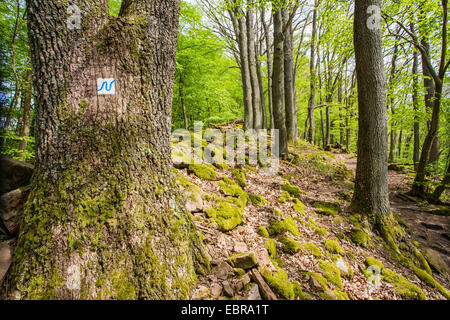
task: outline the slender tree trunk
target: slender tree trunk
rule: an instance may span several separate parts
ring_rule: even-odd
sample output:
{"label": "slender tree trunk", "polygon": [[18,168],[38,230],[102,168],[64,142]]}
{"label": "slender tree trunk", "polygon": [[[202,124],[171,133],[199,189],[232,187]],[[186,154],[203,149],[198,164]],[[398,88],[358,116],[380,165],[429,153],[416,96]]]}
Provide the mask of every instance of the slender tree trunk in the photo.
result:
{"label": "slender tree trunk", "polygon": [[439,203],[439,199],[443,192],[449,187],[450,183],[450,151],[447,157],[447,170],[444,178],[439,186],[437,186],[433,193],[428,197],[429,202],[434,203]]}
{"label": "slender tree trunk", "polygon": [[238,19],[239,33],[238,37],[239,47],[241,66],[241,74],[243,86],[244,106],[244,129],[249,129],[253,128],[253,110],[252,89],[250,72],[248,52],[247,30],[246,25],[245,16],[240,13],[238,9],[236,9],[236,13],[239,17]]}
{"label": "slender tree trunk", "polygon": [[[31,70],[27,70],[26,73],[24,86],[23,104],[23,123],[21,133],[21,138],[28,138],[30,133],[31,115],[32,88],[32,74]],[[24,162],[25,158],[23,154],[26,150],[28,142],[28,140],[24,139],[20,141],[19,149],[21,152],[21,160]]]}
{"label": "slender tree trunk", "polygon": [[262,8],[261,19],[263,26],[265,38],[267,65],[268,90],[268,98],[269,110],[270,122],[269,129],[275,128],[274,127],[273,105],[272,82],[272,58],[270,40],[270,36],[269,29],[265,20],[265,13],[264,8]]}
{"label": "slender tree trunk", "polygon": [[[196,281],[195,268],[200,271],[202,246],[175,182],[170,154],[171,111],[178,23],[179,1],[123,0],[120,17],[109,18],[106,1],[79,0],[77,4],[82,8],[82,30],[70,30],[66,23],[68,4],[65,0],[42,1],[27,0],[28,27],[33,68],[33,81],[36,100],[36,162],[29,199],[24,208],[14,259],[3,288],[7,288],[8,299],[173,299],[189,297],[189,288]],[[115,78],[115,95],[97,95],[97,78]]]}
{"label": "slender tree trunk", "polygon": [[258,54],[256,54],[256,61],[257,73],[259,89],[261,105],[262,113],[262,124],[261,128],[266,130],[267,126],[267,111],[265,98],[263,86],[263,82],[261,68],[261,63],[259,59]]}
{"label": "slender tree trunk", "polygon": [[273,92],[273,109],[275,129],[279,129],[279,150],[281,158],[286,158],[288,154],[288,144],[285,118],[284,111],[285,113],[284,102],[284,71],[283,44],[284,40],[283,31],[283,26],[281,10],[278,10],[273,13],[274,19],[274,52],[272,94]]}
{"label": "slender tree trunk", "polygon": [[[282,9],[283,29],[287,30],[285,35],[283,48],[284,52],[284,88],[285,102],[286,124],[286,128],[289,142],[295,144],[297,137],[297,112],[295,104],[294,86],[295,88],[294,69],[293,44],[292,23],[290,20],[290,14],[289,9]],[[288,22],[290,26],[287,26]]]}
{"label": "slender tree trunk", "polygon": [[342,147],[344,143],[344,129],[342,111],[343,94],[342,91],[342,79],[340,79],[339,82],[338,93],[339,113],[339,143],[341,146]]}
{"label": "slender tree trunk", "polygon": [[[413,64],[412,68],[413,80],[413,88],[412,97],[414,113],[414,123],[413,127],[414,133],[413,157],[414,169],[417,170],[419,160],[420,152],[420,127],[418,114],[419,110],[418,97],[418,54],[415,49],[413,52]],[[411,24],[411,29],[414,34],[414,24]]]}
{"label": "slender tree trunk", "polygon": [[356,0],[355,4],[354,27],[354,41],[356,64],[356,71],[358,91],[358,153],[354,195],[352,202],[353,207],[359,211],[373,214],[377,217],[390,214],[390,206],[388,196],[387,165],[387,121],[386,98],[386,88],[383,61],[383,53],[381,33],[381,27],[370,30],[366,22],[369,17],[367,12],[370,5],[381,7],[381,0]]}
{"label": "slender tree trunk", "polygon": [[[396,121],[394,121],[395,112],[394,105],[394,93],[391,93],[389,101],[390,103],[391,113],[392,117],[391,121],[390,144],[388,162],[395,162],[395,149],[397,136],[396,133]],[[391,64],[391,70],[389,82],[389,85],[391,89],[394,87],[394,82],[396,74],[396,63],[398,55],[398,48],[397,39],[396,37]]]}
{"label": "slender tree trunk", "polygon": [[247,31],[248,53],[250,76],[252,99],[253,121],[253,129],[262,129],[262,120],[261,99],[258,80],[256,62],[255,36],[254,25],[254,8],[250,7],[248,8],[247,15],[246,23]]}
{"label": "slender tree trunk", "polygon": [[184,127],[187,131],[188,129],[188,122],[186,110],[185,105],[183,90],[184,83],[183,79],[183,75],[180,71],[179,89],[179,93],[182,110],[183,114],[184,123]]}
{"label": "slender tree trunk", "polygon": [[312,26],[312,31],[310,49],[310,94],[308,102],[308,116],[309,122],[308,141],[314,143],[315,129],[314,117],[315,99],[315,78],[316,74],[315,67],[315,51],[316,35],[317,13],[318,8],[319,4],[319,0],[315,0],[314,4]]}

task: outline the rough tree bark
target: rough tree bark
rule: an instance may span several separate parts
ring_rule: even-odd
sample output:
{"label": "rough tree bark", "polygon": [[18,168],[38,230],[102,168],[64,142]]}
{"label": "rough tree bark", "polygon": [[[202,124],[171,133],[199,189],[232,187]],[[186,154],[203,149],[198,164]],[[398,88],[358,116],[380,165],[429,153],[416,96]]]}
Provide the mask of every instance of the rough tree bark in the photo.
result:
{"label": "rough tree bark", "polygon": [[377,217],[389,214],[390,208],[388,196],[387,165],[387,148],[388,144],[387,135],[386,87],[384,73],[381,28],[368,29],[367,22],[370,16],[367,12],[369,6],[374,5],[381,8],[381,0],[356,0],[355,5],[354,28],[354,39],[358,96],[358,109],[359,113],[358,130],[358,141],[357,145],[358,153],[354,195],[352,201],[352,206],[361,212],[373,214]]}
{"label": "rough tree bark", "polygon": [[[9,299],[162,299],[187,298],[190,286],[196,281],[195,270],[207,263],[200,240],[175,183],[169,142],[179,5],[178,0],[124,0],[119,17],[108,17],[107,0],[81,0],[77,2],[81,9],[81,30],[69,30],[66,24],[68,5],[64,0],[27,0],[28,26],[33,68],[33,80],[36,103],[36,166],[29,198],[25,206],[13,262],[3,288]],[[116,95],[97,95],[97,78],[115,78],[116,82]]]}

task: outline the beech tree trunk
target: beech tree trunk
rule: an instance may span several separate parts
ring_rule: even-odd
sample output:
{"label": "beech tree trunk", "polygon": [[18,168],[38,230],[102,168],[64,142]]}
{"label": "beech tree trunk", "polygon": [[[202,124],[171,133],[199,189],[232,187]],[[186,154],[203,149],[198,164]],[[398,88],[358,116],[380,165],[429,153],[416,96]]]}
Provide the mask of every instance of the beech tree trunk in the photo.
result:
{"label": "beech tree trunk", "polygon": [[281,157],[284,158],[288,156],[288,144],[285,120],[284,93],[284,69],[283,46],[284,37],[283,34],[283,26],[281,10],[278,10],[273,13],[274,17],[274,55],[272,84],[274,121],[275,129],[279,129],[279,152]]}
{"label": "beech tree trunk", "polygon": [[241,66],[241,74],[243,86],[244,108],[244,129],[249,129],[253,128],[253,111],[252,88],[249,63],[248,49],[247,32],[245,17],[240,11],[239,9],[236,9],[236,14],[239,18],[238,19],[239,34],[238,35],[239,49]]}
{"label": "beech tree trunk", "polygon": [[253,119],[253,123],[252,128],[257,129],[262,129],[262,120],[261,99],[258,80],[256,62],[255,36],[254,25],[254,9],[251,7],[249,7],[247,13],[247,17],[246,21],[247,27],[248,55],[250,75],[251,89],[252,101]]}
{"label": "beech tree trunk", "polygon": [[295,102],[294,86],[295,88],[294,69],[292,22],[290,19],[289,9],[286,8],[282,10],[283,30],[286,30],[283,46],[284,62],[284,86],[285,104],[286,124],[287,136],[289,142],[295,144],[297,137],[297,114]]}
{"label": "beech tree trunk", "polygon": [[270,121],[269,129],[275,128],[274,127],[273,105],[272,82],[272,58],[270,40],[270,35],[268,26],[265,20],[265,13],[264,8],[262,8],[261,15],[261,19],[263,26],[265,37],[266,50],[267,64],[268,89],[268,102]]}
{"label": "beech tree trunk", "polygon": [[315,67],[315,49],[316,31],[317,17],[317,13],[319,2],[319,0],[315,0],[314,4],[312,26],[312,31],[310,49],[310,94],[308,104],[308,117],[309,121],[308,136],[308,141],[314,144],[315,128],[314,114],[315,102],[315,78],[316,74]]}
{"label": "beech tree trunk", "polygon": [[[22,98],[23,102],[23,124],[21,130],[21,138],[28,138],[30,133],[31,117],[31,112],[32,90],[32,73],[29,69],[26,73],[24,87],[23,92],[24,94]],[[25,158],[23,154],[27,148],[28,140],[24,139],[20,141],[19,149],[22,153],[21,156],[21,160],[25,162]]]}
{"label": "beech tree trunk", "polygon": [[[108,16],[107,1],[78,0],[81,11],[81,29],[70,30],[66,25],[68,5],[64,0],[43,1],[27,0],[27,17],[33,69],[33,81],[36,100],[36,164],[29,199],[25,206],[13,262],[3,288],[3,294],[12,299],[175,299],[188,298],[190,286],[196,281],[195,270],[202,270],[202,263],[207,264],[200,240],[175,183],[169,142],[179,6],[179,0],[123,0],[119,18]],[[97,95],[97,78],[114,78],[116,82],[116,95]]]}
{"label": "beech tree trunk", "polygon": [[386,88],[383,63],[383,56],[381,32],[381,28],[369,29],[367,23],[369,16],[367,10],[369,6],[375,5],[381,8],[381,0],[356,0],[355,4],[354,27],[354,39],[358,96],[359,119],[358,124],[358,141],[357,145],[358,153],[354,195],[352,202],[353,207],[361,212],[378,215],[389,214],[390,210],[388,195],[387,164],[387,148],[388,144],[387,131]]}
{"label": "beech tree trunk", "polygon": [[[413,161],[415,170],[417,170],[419,160],[420,152],[420,131],[419,118],[417,113],[419,112],[418,95],[418,53],[414,49],[413,54],[413,63],[412,67],[413,81],[413,91],[412,96],[413,108],[415,113],[414,117],[413,132]],[[411,29],[414,34],[414,24],[411,24]]]}

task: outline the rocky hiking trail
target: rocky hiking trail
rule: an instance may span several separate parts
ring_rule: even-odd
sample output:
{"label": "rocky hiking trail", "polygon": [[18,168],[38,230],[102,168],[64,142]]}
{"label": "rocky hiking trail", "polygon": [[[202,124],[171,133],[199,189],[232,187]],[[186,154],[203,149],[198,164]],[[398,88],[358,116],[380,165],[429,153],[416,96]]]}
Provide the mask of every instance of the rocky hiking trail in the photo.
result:
{"label": "rocky hiking trail", "polygon": [[[379,236],[373,233],[362,215],[350,211],[349,206],[352,195],[356,157],[351,154],[324,151],[301,140],[297,146],[291,147],[288,159],[281,162],[276,175],[265,174],[259,164],[246,164],[233,167],[223,164],[178,164],[174,170],[193,220],[201,234],[210,257],[209,270],[198,276],[198,282],[191,292],[191,299],[298,299],[302,300],[321,299],[448,299],[449,277],[449,216],[442,216],[443,208],[423,204],[405,196],[412,178],[404,173],[389,170],[389,180],[391,204],[399,222],[405,229],[412,246],[403,245],[410,253],[410,268],[394,259]],[[22,206],[27,196],[27,185],[33,169],[16,161],[10,161],[12,176],[8,193],[1,195],[4,206],[0,222],[0,284],[11,264]]]}
{"label": "rocky hiking trail", "polygon": [[[396,195],[408,190],[407,181],[412,180],[407,175],[389,171],[393,212],[398,213],[398,218],[407,229],[411,240],[415,245],[411,259],[420,267],[406,268],[391,257],[380,238],[369,230],[360,215],[350,212],[348,208],[351,199],[356,161],[354,155],[329,153],[302,141],[299,146],[291,147],[289,161],[282,161],[277,175],[264,175],[256,165],[245,165],[239,168],[221,168],[204,165],[203,169],[212,171],[206,174],[197,167],[182,168],[177,171],[179,178],[185,181],[187,200],[197,226],[204,234],[204,240],[211,258],[211,269],[209,273],[201,276],[192,294],[192,299],[413,299],[445,299],[449,297],[448,292],[444,287],[449,288],[447,243],[448,239],[439,235],[448,229],[449,217],[430,215],[429,211],[421,211],[418,204],[407,203]],[[244,207],[242,220],[229,230],[224,230],[220,215],[227,215],[224,203],[232,202],[247,201]],[[424,221],[441,226],[443,230],[430,229],[423,225]],[[198,187],[200,194],[194,196],[189,182]],[[366,269],[374,265],[378,267],[374,274]],[[370,285],[368,279],[381,279],[374,285]]]}

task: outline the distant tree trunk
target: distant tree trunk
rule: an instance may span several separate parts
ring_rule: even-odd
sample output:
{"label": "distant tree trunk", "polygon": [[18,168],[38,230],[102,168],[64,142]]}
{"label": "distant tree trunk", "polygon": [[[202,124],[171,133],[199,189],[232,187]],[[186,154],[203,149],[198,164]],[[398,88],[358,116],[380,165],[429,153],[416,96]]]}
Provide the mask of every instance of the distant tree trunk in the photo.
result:
{"label": "distant tree trunk", "polygon": [[381,27],[370,30],[366,24],[369,17],[367,11],[369,6],[374,5],[381,8],[381,0],[356,0],[355,4],[354,25],[354,40],[358,94],[358,152],[354,194],[352,202],[352,206],[359,211],[374,214],[377,219],[390,213],[390,206],[388,196],[387,163],[387,121],[386,98],[386,88],[383,61],[383,53],[381,33]]}
{"label": "distant tree trunk", "polygon": [[[425,103],[425,107],[432,111],[433,107],[433,98],[435,94],[435,88],[433,78],[430,71],[422,57],[422,65],[423,81],[426,92],[424,97]],[[433,141],[429,154],[428,163],[433,163],[437,161],[439,157],[439,137],[437,136]],[[428,41],[422,38],[422,45],[427,55],[429,55],[430,51],[430,45]],[[431,119],[427,123],[428,130],[432,129],[431,128]]]}
{"label": "distant tree trunk", "polygon": [[250,5],[247,12],[246,26],[247,28],[248,55],[250,75],[251,88],[252,98],[253,122],[252,128],[257,129],[262,129],[262,120],[261,99],[258,80],[256,62],[255,38],[254,23],[254,10]]}
{"label": "distant tree trunk", "polygon": [[[418,54],[415,49],[413,52],[413,64],[412,68],[413,80],[413,89],[412,98],[414,113],[414,123],[413,127],[414,133],[413,157],[414,169],[417,170],[419,160],[420,152],[420,127],[418,114],[419,110],[418,99]],[[414,34],[414,24],[411,24],[411,29]]]}
{"label": "distant tree trunk", "polygon": [[310,94],[308,102],[308,116],[309,122],[308,141],[314,143],[315,127],[314,119],[315,97],[315,77],[316,73],[315,68],[315,52],[316,32],[317,16],[317,12],[319,4],[319,0],[315,0],[314,4],[312,26],[312,31],[310,49]]}
{"label": "distant tree trunk", "polygon": [[285,103],[286,123],[286,127],[288,139],[289,142],[295,144],[297,137],[297,112],[295,103],[294,86],[295,88],[294,69],[293,45],[292,22],[290,19],[290,14],[289,9],[282,9],[283,29],[286,30],[283,49],[284,51],[284,87]]}
{"label": "distant tree trunk", "polygon": [[281,10],[277,10],[273,13],[274,19],[274,55],[272,85],[274,122],[275,128],[279,130],[279,135],[280,139],[279,144],[280,155],[282,158],[286,158],[288,154],[288,144],[285,118],[284,114],[285,110],[284,105],[284,63],[283,44],[284,40],[283,31],[283,26]]}
{"label": "distant tree trunk", "polygon": [[[109,18],[106,1],[79,0],[77,4],[82,8],[82,30],[70,30],[67,26],[68,3],[64,0],[27,0],[27,17],[33,69],[33,80],[36,103],[36,162],[29,199],[24,208],[13,262],[2,290],[12,299],[177,299],[189,297],[189,289],[196,280],[195,267],[200,268],[201,242],[175,183],[170,148],[171,111],[178,23],[179,1],[124,0],[119,17]],[[116,79],[116,95],[97,95],[97,77]]]}
{"label": "distant tree trunk", "polygon": [[325,142],[326,140],[324,126],[323,116],[323,112],[324,111],[320,110],[321,122],[321,129],[322,137],[323,147],[325,150]]}
{"label": "distant tree trunk", "polygon": [[432,194],[428,197],[429,202],[434,203],[439,203],[439,199],[443,192],[449,187],[450,183],[450,151],[447,157],[447,168],[445,176],[440,185],[436,187],[436,188]]}
{"label": "distant tree trunk", "polygon": [[[396,137],[397,139],[396,130],[396,121],[393,119],[391,119],[390,145],[389,152],[389,157],[388,162],[395,162],[395,155]],[[391,62],[391,69],[389,81],[389,85],[392,90],[394,85],[394,81],[396,74],[396,63],[398,55],[398,50],[397,37],[394,47],[393,54]],[[394,94],[392,93],[389,100],[391,111],[392,118],[394,118],[395,113],[394,104]]]}
{"label": "distant tree trunk", "polygon": [[[415,46],[420,50],[422,59],[424,76],[427,71],[431,75],[434,85],[434,94],[431,102],[432,106],[432,118],[422,148],[416,175],[410,194],[416,196],[425,197],[425,185],[426,167],[429,162],[430,154],[435,140],[438,136],[440,112],[440,106],[442,97],[443,81],[447,70],[450,64],[446,59],[447,48],[448,0],[442,0],[441,2],[443,10],[443,20],[441,34],[442,39],[441,48],[441,56],[438,71],[431,70],[433,67],[428,54],[427,49],[422,41],[422,46],[419,46],[415,38]],[[429,89],[429,86],[425,88]]]}
{"label": "distant tree trunk", "polygon": [[[23,91],[24,93],[22,100],[23,100],[23,123],[21,133],[21,137],[28,138],[30,133],[31,115],[32,88],[32,74],[31,70],[27,70],[26,73],[24,87]],[[28,140],[24,139],[20,141],[19,149],[21,152],[21,161],[25,161],[24,154],[27,148]]]}
{"label": "distant tree trunk", "polygon": [[186,110],[185,105],[183,90],[183,86],[184,84],[183,79],[183,75],[180,71],[180,74],[179,93],[180,99],[183,115],[184,123],[184,127],[187,131],[188,129],[188,122]]}
{"label": "distant tree trunk", "polygon": [[401,122],[399,123],[400,129],[398,140],[398,158],[401,158],[402,156],[401,152],[402,148],[402,142],[403,136],[402,138],[403,132],[402,126]]}
{"label": "distant tree trunk", "polygon": [[339,80],[338,93],[339,113],[339,143],[342,147],[344,143],[344,129],[342,111],[343,94],[342,91],[342,79]]}
{"label": "distant tree trunk", "polygon": [[261,15],[261,19],[263,26],[265,37],[265,38],[267,65],[268,90],[268,98],[269,110],[270,122],[269,129],[275,128],[274,127],[273,104],[272,83],[272,60],[270,40],[270,36],[269,29],[266,22],[265,21],[265,13],[264,8],[262,8]]}
{"label": "distant tree trunk", "polygon": [[244,129],[249,129],[253,128],[253,111],[252,88],[249,63],[247,34],[245,16],[241,13],[239,9],[236,9],[236,15],[239,16],[238,21],[239,33],[238,37],[240,58],[241,66],[241,74],[243,86],[244,106]]}
{"label": "distant tree trunk", "polygon": [[263,82],[261,68],[261,63],[259,59],[258,54],[256,54],[256,63],[258,80],[259,90],[261,103],[262,115],[262,124],[261,128],[263,129],[267,129],[267,115],[266,104],[263,86]]}

